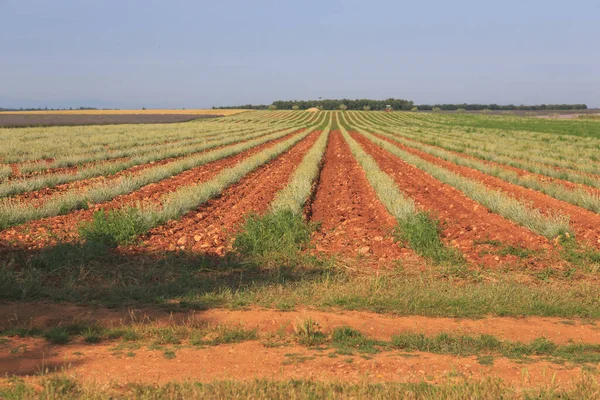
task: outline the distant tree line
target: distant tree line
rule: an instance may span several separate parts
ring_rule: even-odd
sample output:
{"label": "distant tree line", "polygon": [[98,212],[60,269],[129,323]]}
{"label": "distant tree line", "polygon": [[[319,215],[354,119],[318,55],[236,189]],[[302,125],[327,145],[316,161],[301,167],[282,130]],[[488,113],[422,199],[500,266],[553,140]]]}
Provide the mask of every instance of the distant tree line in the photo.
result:
{"label": "distant tree line", "polygon": [[511,105],[483,104],[437,104],[433,105],[417,105],[418,110],[430,111],[434,109],[439,109],[444,111],[463,110],[470,111],[493,110],[514,111],[518,110],[527,111],[552,110],[583,110],[587,109],[587,105],[583,104],[552,104],[530,105]]}
{"label": "distant tree line", "polygon": [[311,108],[318,108],[324,110],[337,110],[341,109],[356,110],[384,110],[390,106],[395,110],[418,110],[429,111],[434,110],[453,111],[457,110],[474,111],[491,110],[514,111],[520,110],[525,111],[554,110],[583,110],[587,109],[587,105],[583,104],[557,104],[523,105],[473,104],[454,104],[414,105],[413,101],[391,98],[384,100],[358,99],[354,100],[346,99],[330,99],[310,100],[306,101],[300,100],[295,100],[285,101],[281,100],[275,101],[270,105],[254,105],[250,104],[234,106],[225,106],[213,107],[213,109],[258,109],[303,110]]}
{"label": "distant tree line", "polygon": [[414,105],[412,101],[401,99],[396,99],[391,98],[384,100],[358,99],[353,100],[349,99],[329,99],[302,101],[276,101],[271,104],[280,109],[286,110],[295,109],[303,110],[311,108],[319,108],[325,110],[335,110],[339,109],[358,110],[384,110],[389,106],[396,110],[410,110]]}

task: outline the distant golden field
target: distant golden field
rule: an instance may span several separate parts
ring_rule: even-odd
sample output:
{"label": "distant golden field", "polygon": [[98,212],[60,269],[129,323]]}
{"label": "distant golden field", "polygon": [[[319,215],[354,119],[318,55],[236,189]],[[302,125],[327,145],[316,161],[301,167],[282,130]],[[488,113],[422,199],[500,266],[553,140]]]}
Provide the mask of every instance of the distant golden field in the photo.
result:
{"label": "distant golden field", "polygon": [[205,115],[232,115],[246,111],[248,110],[232,109],[147,109],[143,110],[61,110],[27,111],[12,111],[2,112],[2,114],[38,114],[73,115],[117,115],[140,114],[183,114],[188,115],[192,114]]}

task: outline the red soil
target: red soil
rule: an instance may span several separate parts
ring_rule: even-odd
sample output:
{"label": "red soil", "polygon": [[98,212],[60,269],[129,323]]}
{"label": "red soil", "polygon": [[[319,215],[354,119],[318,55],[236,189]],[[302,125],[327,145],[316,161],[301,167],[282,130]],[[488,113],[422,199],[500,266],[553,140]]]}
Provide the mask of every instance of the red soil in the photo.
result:
{"label": "red soil", "polygon": [[577,319],[541,317],[490,317],[475,319],[415,316],[400,316],[362,311],[324,311],[306,308],[301,308],[294,311],[283,311],[253,308],[244,310],[213,309],[201,311],[189,311],[175,312],[165,309],[148,306],[108,308],[104,307],[89,307],[68,303],[26,302],[0,303],[0,330],[15,326],[36,327],[46,329],[56,326],[78,323],[93,323],[106,328],[117,326],[151,322],[159,326],[176,325],[183,325],[191,321],[213,325],[223,324],[228,325],[242,324],[248,327],[256,327],[261,332],[274,333],[284,325],[288,333],[293,332],[293,324],[311,317],[325,333],[337,327],[350,326],[369,337],[386,341],[400,332],[421,333],[427,336],[431,336],[446,332],[475,336],[483,334],[493,335],[502,340],[529,342],[537,338],[542,337],[561,345],[581,342],[600,345],[600,331],[596,324]]}
{"label": "red soil", "polygon": [[393,177],[402,192],[413,199],[419,207],[432,212],[443,224],[443,237],[452,245],[458,247],[469,261],[487,266],[497,266],[501,263],[514,263],[520,260],[516,256],[510,255],[484,254],[495,249],[488,244],[481,244],[486,241],[499,241],[503,244],[530,249],[550,249],[551,245],[547,239],[513,223],[496,214],[491,213],[484,207],[472,200],[456,189],[441,182],[417,168],[407,163],[376,145],[360,134],[352,133],[353,138],[359,142],[365,151],[371,155],[378,163],[381,169]]}
{"label": "red soil", "polygon": [[401,248],[394,241],[392,234],[396,221],[379,201],[376,194],[370,185],[362,168],[354,158],[349,147],[339,131],[333,131],[330,135],[320,180],[311,209],[311,220],[321,223],[320,229],[314,234],[313,241],[318,252],[337,253],[350,257],[361,255],[373,261],[386,261],[415,256],[410,250]]}
{"label": "red soil", "polygon": [[[146,237],[142,246],[144,251],[185,250],[190,250],[196,253],[201,253],[222,255],[227,251],[232,250],[231,235],[249,212],[255,212],[261,214],[265,212],[277,193],[284,188],[298,165],[306,153],[316,141],[321,133],[316,131],[286,152],[270,162],[247,175],[237,183],[224,190],[218,198],[210,200],[196,210],[177,220],[153,229]],[[130,248],[131,251],[136,251],[140,248]]]}
{"label": "red soil", "polygon": [[[358,382],[364,380],[367,373],[369,381],[416,382],[426,379],[432,383],[441,382],[458,373],[475,380],[491,376],[502,378],[509,385],[524,386],[554,383],[560,386],[569,386],[582,372],[581,368],[570,364],[562,365],[534,359],[527,363],[527,379],[523,379],[523,362],[497,357],[492,366],[480,365],[475,356],[463,357],[411,351],[409,358],[402,351],[385,351],[365,359],[354,354],[351,363],[344,362],[349,356],[327,357],[333,350],[316,350],[292,344],[282,347],[267,347],[259,341],[200,348],[184,344],[173,348],[176,358],[168,360],[158,351],[149,349],[150,343],[140,343],[140,347],[131,350],[136,357],[123,357],[127,350],[119,352],[115,347],[119,342],[107,341],[91,345],[79,338],[66,345],[51,345],[43,339],[10,337],[8,342],[0,345],[0,374],[25,376],[37,374],[41,369],[64,371],[86,382],[105,383],[111,382],[162,383],[174,380],[252,379],[257,378],[284,379],[313,379],[331,381]],[[249,329],[256,328],[262,341],[282,328],[290,336],[294,324],[311,317],[325,333],[336,327],[349,326],[372,338],[389,341],[392,335],[405,332],[433,335],[443,332],[470,335],[489,334],[505,340],[528,342],[543,336],[558,344],[577,343],[600,343],[600,336],[594,326],[573,321],[545,318],[490,318],[475,320],[417,317],[398,317],[362,312],[347,312],[341,313],[306,310],[287,312],[264,310],[235,311],[219,310],[172,315],[155,309],[125,310],[93,309],[69,305],[25,304],[0,305],[0,326],[22,325],[47,328],[70,322],[94,322],[106,327],[134,323],[152,323],[158,326],[211,324],[242,325]],[[306,358],[295,362],[290,354]]]}
{"label": "red soil", "polygon": [[19,248],[34,249],[56,244],[58,240],[65,242],[72,242],[78,240],[78,227],[82,221],[91,221],[94,212],[103,209],[108,210],[142,202],[158,202],[163,195],[174,191],[182,186],[200,183],[211,179],[224,169],[233,166],[242,160],[267,148],[287,139],[297,133],[293,133],[284,137],[258,146],[238,154],[200,166],[163,180],[159,182],[150,184],[134,192],[117,197],[108,202],[91,205],[89,210],[80,210],[59,216],[45,218],[20,225],[0,232],[0,249],[4,248],[11,249]]}
{"label": "red soil", "polygon": [[449,162],[416,149],[403,145],[386,138],[380,137],[392,144],[421,158],[448,169],[451,171],[466,177],[472,179],[482,182],[485,186],[491,189],[499,190],[518,199],[523,199],[546,214],[560,213],[571,217],[571,225],[578,239],[582,239],[586,242],[600,248],[600,215],[582,208],[578,207],[566,202],[558,200],[533,189],[529,189],[509,183],[503,180],[483,173],[468,167],[460,166]]}
{"label": "red soil", "polygon": [[[444,383],[459,376],[471,382],[493,377],[502,379],[506,384],[520,388],[547,385],[555,387],[572,387],[585,370],[581,366],[554,364],[548,361],[532,360],[526,364],[527,375],[525,379],[523,361],[499,357],[495,359],[492,366],[481,365],[475,356],[462,357],[421,352],[406,353],[401,351],[382,352],[365,358],[358,356],[336,356],[334,350],[327,351],[311,349],[297,345],[289,345],[282,347],[267,347],[259,341],[251,341],[234,344],[205,347],[194,347],[183,341],[182,347],[162,346],[172,350],[175,355],[174,359],[167,359],[163,354],[164,350],[153,349],[150,345],[141,345],[139,349],[119,351],[114,349],[120,342],[105,342],[93,345],[78,341],[62,346],[49,345],[44,339],[12,338],[0,348],[6,356],[0,358],[0,374],[7,376],[17,375],[35,383],[40,370],[77,377],[79,382],[97,384],[162,384],[170,382],[228,380],[245,381],[259,379],[286,380],[294,379],[356,383],[368,381],[374,383],[387,382],[418,383],[424,380],[432,384]],[[9,349],[18,349],[10,354]]]}

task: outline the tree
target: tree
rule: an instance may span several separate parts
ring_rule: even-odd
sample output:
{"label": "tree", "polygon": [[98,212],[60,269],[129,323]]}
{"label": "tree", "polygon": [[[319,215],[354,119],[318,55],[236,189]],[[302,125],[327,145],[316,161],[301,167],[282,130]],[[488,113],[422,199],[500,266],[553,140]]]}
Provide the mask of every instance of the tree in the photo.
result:
{"label": "tree", "polygon": [[365,111],[369,111],[371,110],[371,106],[369,105],[365,105],[364,107],[363,105],[363,110]]}
{"label": "tree", "polygon": [[301,108],[297,105],[293,105],[295,106],[292,106],[292,110],[298,110]]}
{"label": "tree", "polygon": [[348,109],[348,106],[345,104],[340,104],[339,107],[340,110],[344,111]]}
{"label": "tree", "polygon": [[277,108],[277,106],[273,104],[269,106],[268,109],[271,110],[276,110]]}
{"label": "tree", "polygon": [[415,106],[416,107],[412,107],[411,110],[412,112],[416,112],[419,111],[419,108]]}

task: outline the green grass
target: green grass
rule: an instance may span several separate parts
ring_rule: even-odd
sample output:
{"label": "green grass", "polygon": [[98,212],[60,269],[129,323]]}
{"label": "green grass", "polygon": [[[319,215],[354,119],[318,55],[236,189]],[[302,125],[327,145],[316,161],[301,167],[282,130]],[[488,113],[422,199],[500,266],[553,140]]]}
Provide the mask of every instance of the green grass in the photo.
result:
{"label": "green grass", "polygon": [[569,389],[551,385],[516,388],[499,379],[487,378],[481,380],[465,379],[447,379],[438,384],[431,384],[424,381],[413,383],[373,383],[368,380],[363,380],[358,383],[330,382],[315,380],[290,380],[276,381],[272,380],[193,382],[173,382],[165,384],[135,384],[121,385],[117,384],[101,385],[81,382],[65,375],[42,377],[39,387],[14,377],[10,385],[0,388],[0,397],[10,400],[39,398],[50,399],[68,398],[73,399],[95,399],[99,400],[119,398],[154,399],[186,399],[191,398],[214,399],[250,398],[255,399],[291,399],[399,399],[406,398],[424,400],[444,399],[448,400],[477,399],[489,400],[498,399],[595,399],[600,391],[600,386],[592,376],[584,375],[575,381]]}
{"label": "green grass", "polygon": [[561,135],[569,135],[587,137],[600,138],[600,123],[592,120],[579,119],[569,120],[555,120],[536,118],[514,117],[482,116],[478,115],[444,115],[445,121],[441,123],[447,126],[464,126],[480,128],[505,130],[510,131],[519,131],[540,132]]}
{"label": "green grass", "polygon": [[261,216],[254,214],[247,216],[240,233],[235,237],[234,248],[245,258],[252,259],[265,262],[269,260],[288,260],[296,259],[299,251],[307,247],[314,226],[308,224],[304,221],[303,216],[286,209],[282,209]]}
{"label": "green grass", "polygon": [[247,329],[241,326],[217,326],[217,327],[192,334],[191,343],[194,345],[201,346],[205,345],[214,346],[224,344],[238,343],[250,340],[258,340],[258,331],[255,329]]}
{"label": "green grass", "polygon": [[299,344],[312,347],[319,346],[323,344],[327,341],[327,335],[321,331],[319,325],[313,320],[309,317],[308,319],[301,321],[295,325],[294,330],[297,341]]}
{"label": "green grass", "polygon": [[406,241],[411,248],[418,254],[427,259],[431,260],[436,264],[447,264],[458,265],[466,263],[463,256],[457,249],[448,247],[441,241],[441,229],[438,221],[425,212],[419,212],[409,217],[400,221],[396,233],[398,241]]}
{"label": "green grass", "polygon": [[44,336],[50,343],[60,345],[68,343],[71,339],[70,335],[67,329],[62,327],[56,327],[51,329],[44,333]]}
{"label": "green grass", "polygon": [[348,270],[336,259],[325,261],[312,258],[284,269],[279,263],[269,267],[251,264],[244,258],[215,259],[182,253],[162,257],[122,255],[109,252],[96,257],[88,257],[84,247],[62,245],[33,256],[15,254],[0,264],[0,299],[11,301],[35,301],[39,300],[117,306],[152,304],[169,309],[192,309],[203,310],[217,307],[234,308],[254,306],[272,308],[279,308],[283,298],[287,304],[326,309],[360,310],[409,315],[464,317],[482,317],[487,315],[512,316],[544,316],[600,318],[599,296],[600,289],[584,275],[598,273],[585,260],[575,276],[556,274],[551,282],[523,283],[521,277],[526,271],[477,271],[473,274],[461,267],[459,275],[433,269],[420,271],[396,270],[376,276],[370,273],[361,274]]}
{"label": "green grass", "polygon": [[600,267],[600,251],[579,243],[573,238],[564,238],[561,242],[562,246],[562,257],[573,265],[588,267],[595,265],[598,270]]}
{"label": "green grass", "polygon": [[79,229],[80,238],[91,243],[96,243],[104,245],[108,247],[116,247],[120,244],[132,244],[136,237],[150,229],[152,224],[149,220],[145,219],[139,209],[130,207],[126,208],[106,211],[102,210],[94,213],[92,222],[88,222],[82,223]]}
{"label": "green grass", "polygon": [[500,356],[515,359],[524,359],[528,357],[541,357],[558,363],[569,362],[577,364],[586,363],[597,364],[600,360],[600,345],[594,344],[582,343],[563,345],[558,345],[548,339],[541,337],[527,343],[507,341],[502,341],[493,336],[487,335],[472,336],[464,335],[455,335],[444,333],[432,337],[428,337],[422,334],[405,333],[391,337],[391,346],[396,349],[404,351],[418,351],[466,357],[474,355],[481,356],[485,355]]}
{"label": "green grass", "polygon": [[372,354],[380,352],[380,347],[386,345],[381,341],[374,340],[364,336],[361,332],[346,326],[334,329],[331,335],[331,346],[337,349],[338,354],[351,355],[356,351],[365,354]]}

